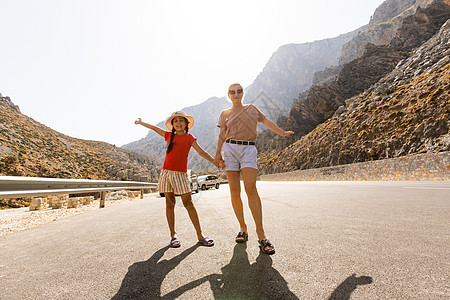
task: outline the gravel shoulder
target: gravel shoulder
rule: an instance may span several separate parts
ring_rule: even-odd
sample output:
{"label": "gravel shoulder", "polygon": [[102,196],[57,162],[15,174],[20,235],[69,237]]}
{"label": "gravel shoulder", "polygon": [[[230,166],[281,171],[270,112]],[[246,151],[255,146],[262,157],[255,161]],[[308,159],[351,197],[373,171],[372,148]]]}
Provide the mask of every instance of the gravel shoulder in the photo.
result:
{"label": "gravel shoulder", "polygon": [[[30,211],[28,207],[8,209],[0,210],[0,237],[9,234],[44,224],[56,221],[60,219],[83,213],[92,210],[99,209],[99,200],[94,200],[91,204],[83,205],[77,208],[73,208],[67,209],[68,208],[56,209],[49,208],[41,210]],[[136,199],[131,198],[115,193],[111,193],[111,196],[107,197],[105,201],[106,206],[119,204],[125,201],[132,201]],[[147,194],[146,197],[150,196],[156,196],[156,194]]]}

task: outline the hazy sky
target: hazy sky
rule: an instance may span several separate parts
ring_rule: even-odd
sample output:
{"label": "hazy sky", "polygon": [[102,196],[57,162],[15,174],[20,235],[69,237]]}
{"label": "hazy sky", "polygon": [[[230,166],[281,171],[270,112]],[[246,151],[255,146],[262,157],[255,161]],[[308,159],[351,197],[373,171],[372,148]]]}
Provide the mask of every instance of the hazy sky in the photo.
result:
{"label": "hazy sky", "polygon": [[105,141],[119,146],[144,137],[148,130],[132,123],[137,117],[154,124],[164,120],[174,111],[203,102],[213,96],[224,97],[229,83],[240,82],[244,87],[251,84],[274,52],[284,44],[312,42],[346,33],[368,23],[375,10],[384,0],[296,0],[190,1],[112,0],[0,0],[0,93],[11,98],[23,113],[59,132],[78,138]]}

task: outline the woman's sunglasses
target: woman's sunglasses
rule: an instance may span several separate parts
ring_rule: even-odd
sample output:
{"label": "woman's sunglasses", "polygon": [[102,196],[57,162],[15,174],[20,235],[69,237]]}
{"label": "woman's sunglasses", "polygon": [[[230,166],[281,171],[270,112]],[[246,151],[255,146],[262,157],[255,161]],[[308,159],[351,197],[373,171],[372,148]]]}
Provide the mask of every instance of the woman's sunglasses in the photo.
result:
{"label": "woman's sunglasses", "polygon": [[229,90],[229,92],[228,93],[232,95],[236,94],[236,91],[238,95],[239,94],[243,93],[243,89],[239,89],[237,90]]}

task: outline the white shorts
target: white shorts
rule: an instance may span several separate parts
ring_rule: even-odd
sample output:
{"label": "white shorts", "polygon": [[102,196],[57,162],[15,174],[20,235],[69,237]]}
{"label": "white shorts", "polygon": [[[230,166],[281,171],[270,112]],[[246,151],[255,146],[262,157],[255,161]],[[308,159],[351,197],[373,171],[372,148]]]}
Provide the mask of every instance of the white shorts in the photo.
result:
{"label": "white shorts", "polygon": [[257,150],[256,146],[252,145],[241,145],[228,143],[224,143],[222,147],[221,153],[225,164],[225,171],[239,171],[247,167],[257,169]]}

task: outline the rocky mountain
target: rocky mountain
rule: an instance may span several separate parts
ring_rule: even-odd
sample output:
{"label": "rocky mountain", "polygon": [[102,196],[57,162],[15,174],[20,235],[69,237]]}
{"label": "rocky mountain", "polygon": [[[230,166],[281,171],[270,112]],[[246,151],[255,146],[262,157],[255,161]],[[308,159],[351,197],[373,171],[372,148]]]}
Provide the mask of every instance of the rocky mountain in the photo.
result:
{"label": "rocky mountain", "polygon": [[7,96],[3,97],[3,96],[0,92],[0,103],[3,103],[7,105],[14,110],[20,113],[20,108],[11,101],[10,97]]}
{"label": "rocky mountain", "polygon": [[[450,0],[387,0],[377,8],[368,25],[335,38],[298,45],[294,44],[281,46],[272,56],[250,87],[246,87],[245,103],[253,103],[283,128],[296,131],[296,135],[281,139],[268,131],[261,133],[257,143],[260,153],[260,168],[266,173],[339,164],[406,155],[427,151],[448,151],[449,144],[448,83],[448,25],[441,27],[450,17]],[[165,154],[165,141],[152,131],[142,139],[118,148],[105,143],[75,139],[59,133],[23,115],[11,99],[0,95],[0,175],[17,175],[74,178],[137,180],[156,181]],[[191,132],[197,137],[200,145],[214,155],[219,130],[216,126],[220,112],[231,105],[227,99],[214,97],[200,104],[182,109],[195,118],[196,122]],[[191,150],[188,167],[197,172],[213,170],[213,166]],[[158,126],[165,127],[163,121]]]}
{"label": "rocky mountain", "polygon": [[[339,64],[341,65],[361,56],[364,52],[367,43],[371,43],[375,45],[386,45],[396,36],[398,29],[402,26],[404,18],[409,16],[415,14],[418,9],[427,7],[435,1],[433,0],[386,0],[376,9],[367,27],[359,32],[355,37],[345,44],[343,45]],[[444,1],[448,4],[448,0]]]}
{"label": "rocky mountain", "polygon": [[0,176],[23,176],[38,177],[71,178],[145,181],[156,182],[159,176],[160,168],[151,157],[131,152],[103,142],[90,141],[73,138],[55,131],[20,113],[17,106],[7,97],[9,101],[0,101]]}
{"label": "rocky mountain", "polygon": [[[312,83],[315,72],[338,63],[341,46],[357,34],[358,30],[333,38],[302,44],[291,44],[280,47],[272,56],[262,71],[250,86],[245,88],[245,94],[244,103],[253,103],[271,119],[275,121],[279,117],[288,113],[294,99],[300,91],[306,90]],[[212,155],[214,155],[219,131],[216,127],[219,115],[223,109],[230,107],[230,102],[225,97],[219,98],[213,97],[198,105],[181,109],[195,118],[195,125],[191,131],[197,138],[200,145]],[[162,163],[165,151],[165,144],[161,137],[150,130],[147,136],[140,140],[121,146],[124,149],[145,154],[154,154],[160,157]],[[213,166],[198,155],[195,151],[191,151],[188,167],[197,172],[214,170]],[[163,121],[156,126],[165,128]]]}
{"label": "rocky mountain", "polygon": [[[260,167],[263,173],[271,173],[329,166],[403,156],[432,151],[450,151],[450,21],[448,17],[446,23],[427,41],[408,53],[408,57],[400,61],[392,71],[362,93],[346,100],[345,105],[340,107],[331,118],[291,145],[281,151],[273,150],[265,152],[260,158]],[[426,13],[426,9],[417,12],[404,22],[398,34],[391,44],[404,49],[409,47],[412,33],[421,39],[426,36],[423,29],[428,29],[435,19],[430,12]],[[427,20],[427,26],[413,26],[418,20],[423,21]],[[438,13],[444,13],[447,9],[439,9]],[[442,0],[435,3],[445,4]]]}
{"label": "rocky mountain", "polygon": [[[363,55],[338,67],[319,72],[315,80],[323,83],[311,87],[308,91],[301,94],[289,113],[288,117],[283,117],[278,120],[278,125],[283,128],[293,130],[296,134],[288,138],[279,137],[269,131],[265,131],[260,135],[258,143],[258,150],[265,151],[274,149],[279,151],[291,144],[329,118],[340,106],[345,104],[345,100],[359,94],[393,70],[396,65],[403,59],[407,57],[412,49],[419,46],[434,34],[450,16],[450,6],[445,1],[439,0],[434,2],[425,8],[420,7],[415,10],[415,14],[405,17],[402,22],[402,26],[398,28],[396,35],[392,38],[391,42],[385,45],[375,45],[371,43],[366,44]],[[397,22],[400,17],[394,18]]]}
{"label": "rocky mountain", "polygon": [[290,44],[281,46],[272,56],[266,64],[264,68],[251,85],[245,89],[245,103],[253,103],[262,111],[266,114],[269,119],[275,120],[279,117],[287,114],[294,101],[298,94],[308,89],[312,84],[315,72],[319,71],[331,66],[337,65],[340,57],[342,45],[351,40],[363,27],[349,33],[333,38],[300,44]]}

